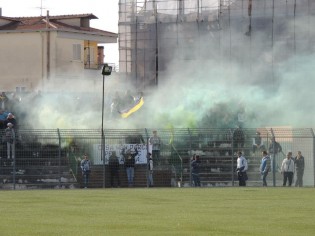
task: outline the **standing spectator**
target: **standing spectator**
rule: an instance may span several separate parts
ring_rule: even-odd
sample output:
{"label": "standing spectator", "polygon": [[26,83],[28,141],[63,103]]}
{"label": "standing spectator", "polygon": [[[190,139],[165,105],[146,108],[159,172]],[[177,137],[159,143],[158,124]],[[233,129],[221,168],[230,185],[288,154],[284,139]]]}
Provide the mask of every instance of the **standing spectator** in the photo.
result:
{"label": "standing spectator", "polygon": [[270,170],[271,163],[270,162],[270,158],[267,153],[268,152],[264,150],[262,153],[263,156],[261,162],[260,169],[260,173],[262,177],[263,184],[266,188],[267,184],[266,178]]}
{"label": "standing spectator", "polygon": [[9,122],[10,123],[13,124],[13,125],[16,130],[17,126],[17,122],[13,114],[12,113],[8,113],[6,120],[4,122],[6,126]]}
{"label": "standing spectator", "polygon": [[6,129],[7,127],[6,123],[5,122],[9,113],[4,111],[4,110],[0,108],[0,128],[2,129]]}
{"label": "standing spectator", "polygon": [[0,97],[0,108],[4,110],[8,110],[8,104],[9,100],[5,92],[1,92]]}
{"label": "standing spectator", "polygon": [[199,187],[201,186],[199,172],[200,174],[200,162],[199,155],[194,154],[191,161],[191,175],[192,173],[193,182],[195,187]]}
{"label": "standing spectator", "polygon": [[135,162],[135,158],[138,154],[138,151],[135,147],[135,152],[133,153],[132,154],[130,149],[125,152],[125,148],[122,153],[122,154],[124,157],[124,165],[125,165],[128,182],[128,186],[131,187],[134,185],[134,174]]}
{"label": "standing spectator", "polygon": [[281,167],[281,174],[283,174],[283,186],[287,186],[286,185],[288,179],[288,183],[289,187],[291,187],[294,173],[294,160],[292,158],[292,152],[288,152],[287,155],[287,156],[283,161]]}
{"label": "standing spectator", "polygon": [[148,153],[148,163],[147,161],[148,169],[148,179],[147,177],[148,185],[149,187],[153,187],[154,186],[153,177],[153,163],[152,154],[150,153]]}
{"label": "standing spectator", "polygon": [[304,158],[301,153],[301,151],[298,151],[297,155],[294,159],[296,174],[296,176],[297,178],[295,183],[295,187],[303,187],[303,179],[305,164]]}
{"label": "standing spectator", "polygon": [[21,99],[18,95],[17,93],[13,93],[11,99],[9,100],[8,109],[10,111],[14,112],[16,114],[21,107],[20,102],[21,104]]}
{"label": "standing spectator", "polygon": [[248,168],[248,164],[246,158],[243,156],[241,151],[240,151],[236,154],[238,155],[237,162],[237,168],[236,170],[238,175],[239,185],[240,186],[246,186],[246,182],[248,179],[247,174],[246,172]]}
{"label": "standing spectator", "polygon": [[233,145],[234,149],[241,148],[243,148],[245,143],[245,136],[243,131],[241,127],[239,126],[238,125],[237,129],[234,130],[233,135]]}
{"label": "standing spectator", "polygon": [[282,148],[280,144],[275,139],[275,137],[272,137],[269,144],[269,152],[272,164],[271,166],[272,170],[273,171],[277,171],[275,170],[280,168],[279,167],[281,161],[276,159],[278,159],[278,154],[280,153],[284,153],[282,152]]}
{"label": "standing spectator", "polygon": [[160,148],[162,143],[160,138],[157,134],[157,131],[155,130],[153,130],[153,136],[149,138],[149,144],[152,145],[152,155],[153,159],[156,163],[161,164],[160,161]]}
{"label": "standing spectator", "polygon": [[91,163],[89,159],[88,158],[87,154],[84,154],[84,158],[81,162],[81,166],[82,174],[84,181],[84,188],[87,188],[89,183],[89,179],[91,171]]}
{"label": "standing spectator", "polygon": [[116,177],[117,183],[117,187],[120,187],[119,167],[119,161],[115,151],[113,151],[111,156],[109,158],[109,163],[110,177],[111,187],[114,187],[114,180]]}
{"label": "standing spectator", "polygon": [[256,135],[253,139],[253,151],[254,155],[257,149],[261,151],[265,150],[265,145],[264,147],[263,141],[260,135],[260,132],[258,131],[257,130]]}
{"label": "standing spectator", "polygon": [[5,134],[7,145],[7,159],[9,162],[11,158],[12,160],[11,165],[13,165],[15,157],[15,132],[12,123],[7,123],[7,128],[5,130]]}

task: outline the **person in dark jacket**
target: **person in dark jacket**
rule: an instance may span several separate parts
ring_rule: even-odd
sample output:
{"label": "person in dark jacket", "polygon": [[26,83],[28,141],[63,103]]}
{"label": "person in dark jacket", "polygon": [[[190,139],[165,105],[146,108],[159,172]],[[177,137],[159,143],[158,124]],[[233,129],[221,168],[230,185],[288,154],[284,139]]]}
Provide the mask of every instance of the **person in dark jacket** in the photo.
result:
{"label": "person in dark jacket", "polygon": [[199,155],[194,154],[191,161],[191,175],[192,173],[193,182],[195,187],[199,187],[201,186],[199,172],[200,174],[200,162]]}
{"label": "person in dark jacket", "polygon": [[82,171],[82,174],[84,182],[84,188],[87,188],[89,183],[89,179],[91,171],[91,163],[89,159],[87,154],[84,154],[83,159],[81,162],[80,166]]}
{"label": "person in dark jacket", "polygon": [[8,123],[7,126],[7,128],[5,130],[5,134],[7,145],[7,159],[9,162],[11,158],[12,160],[11,165],[13,165],[15,157],[15,145],[16,137],[15,133],[14,126],[12,123]]}
{"label": "person in dark jacket", "polygon": [[294,159],[295,166],[296,178],[297,178],[295,183],[295,187],[303,187],[303,179],[305,164],[304,158],[300,151],[298,151],[297,155]]}
{"label": "person in dark jacket", "polygon": [[115,151],[113,151],[111,156],[109,158],[109,163],[110,177],[111,187],[114,187],[114,181],[116,178],[117,182],[117,187],[120,187],[119,167],[119,161]]}
{"label": "person in dark jacket", "polygon": [[265,150],[265,148],[261,135],[259,131],[258,132],[257,130],[256,135],[253,139],[253,153],[257,152],[256,151],[256,150],[260,150],[261,151]]}
{"label": "person in dark jacket", "polygon": [[271,161],[271,170],[274,171],[275,171],[280,168],[278,167],[281,166],[281,162],[279,154],[283,153],[282,154],[285,156],[285,155],[282,150],[282,145],[281,147],[280,143],[275,140],[275,137],[273,137],[270,139],[269,148],[269,153]]}
{"label": "person in dark jacket", "polygon": [[138,154],[138,150],[135,148],[133,153],[132,154],[130,149],[126,151],[124,148],[122,154],[124,157],[124,165],[125,165],[128,182],[128,186],[131,187],[134,185],[134,172],[135,162],[135,158]]}
{"label": "person in dark jacket", "polygon": [[149,153],[147,155],[148,160],[147,163],[148,168],[147,179],[148,187],[152,187],[154,186],[153,177],[153,162],[152,155],[153,154]]}
{"label": "person in dark jacket", "polygon": [[262,153],[262,157],[263,155],[261,162],[260,168],[260,172],[262,179],[264,188],[265,187],[267,187],[267,183],[266,179],[271,167],[271,163],[270,158],[268,155],[267,151],[264,150]]}
{"label": "person in dark jacket", "polygon": [[239,126],[238,125],[237,129],[234,130],[233,135],[233,143],[234,149],[241,148],[243,148],[245,143],[245,135],[241,127]]}
{"label": "person in dark jacket", "polygon": [[16,130],[17,128],[17,122],[14,115],[12,113],[8,113],[8,115],[5,121],[4,122],[4,123],[6,127],[8,123],[14,124],[13,125]]}

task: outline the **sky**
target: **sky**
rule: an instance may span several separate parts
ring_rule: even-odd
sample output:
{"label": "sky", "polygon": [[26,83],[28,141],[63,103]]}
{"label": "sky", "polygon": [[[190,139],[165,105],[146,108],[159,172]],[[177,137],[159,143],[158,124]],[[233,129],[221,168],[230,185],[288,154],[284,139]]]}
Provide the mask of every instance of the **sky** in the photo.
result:
{"label": "sky", "polygon": [[[118,0],[55,0],[0,0],[0,8],[2,8],[2,16],[18,17],[29,16],[35,16],[46,15],[48,9],[50,15],[57,15],[80,14],[91,13],[99,18],[91,20],[91,27],[111,32],[118,33]],[[118,43],[116,44],[104,44],[105,52],[105,62],[118,64]]]}

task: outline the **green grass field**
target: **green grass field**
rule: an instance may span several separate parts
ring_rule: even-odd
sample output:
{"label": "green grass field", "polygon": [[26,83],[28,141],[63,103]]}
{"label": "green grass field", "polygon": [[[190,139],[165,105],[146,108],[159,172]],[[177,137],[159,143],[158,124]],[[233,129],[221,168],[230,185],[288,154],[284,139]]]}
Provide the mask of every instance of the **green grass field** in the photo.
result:
{"label": "green grass field", "polygon": [[231,188],[182,188],[96,189],[56,190],[0,191],[1,222],[0,227],[0,236],[6,236],[67,235],[71,236],[82,235],[214,235],[297,235],[315,235],[315,188]]}

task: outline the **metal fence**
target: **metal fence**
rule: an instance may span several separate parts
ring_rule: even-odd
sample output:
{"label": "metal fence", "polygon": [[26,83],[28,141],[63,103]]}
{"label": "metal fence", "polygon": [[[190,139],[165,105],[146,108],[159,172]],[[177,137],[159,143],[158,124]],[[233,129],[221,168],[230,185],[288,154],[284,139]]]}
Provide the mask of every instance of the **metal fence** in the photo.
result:
{"label": "metal fence", "polygon": [[[8,147],[4,129],[1,133],[2,140],[0,148],[0,189],[61,188],[83,188],[83,180],[80,165],[84,153],[88,155],[92,164],[88,188],[128,187],[125,165],[124,151],[129,150],[133,151],[138,150],[135,160],[134,179],[134,187],[149,187],[147,179],[148,174],[147,153],[152,152],[152,147],[149,142],[153,129],[136,129],[132,130],[110,129],[105,129],[103,143],[101,130],[16,130],[16,136],[14,144],[14,159],[9,159]],[[299,150],[305,158],[304,186],[314,186],[315,181],[314,160],[314,133],[312,129],[272,128],[242,129],[212,129],[208,128],[198,129],[158,129],[157,133],[161,140],[159,160],[153,159],[154,164],[153,177],[155,187],[188,187],[193,186],[191,171],[191,158],[193,154],[199,155],[201,161],[199,174],[202,187],[223,186],[238,186],[237,176],[235,171],[236,167],[237,151],[243,152],[249,164],[247,186],[263,186],[259,169],[262,156],[260,152],[264,149],[269,151],[273,161],[272,170],[267,178],[268,186],[282,186],[282,176],[279,171],[287,152],[292,151],[294,157]],[[118,172],[119,183],[116,176],[111,182],[111,168],[109,164],[109,158],[113,151],[116,152],[119,162]],[[253,146],[257,131],[259,131],[263,147],[255,150]],[[275,154],[271,150],[275,141],[281,145],[282,150]]]}

